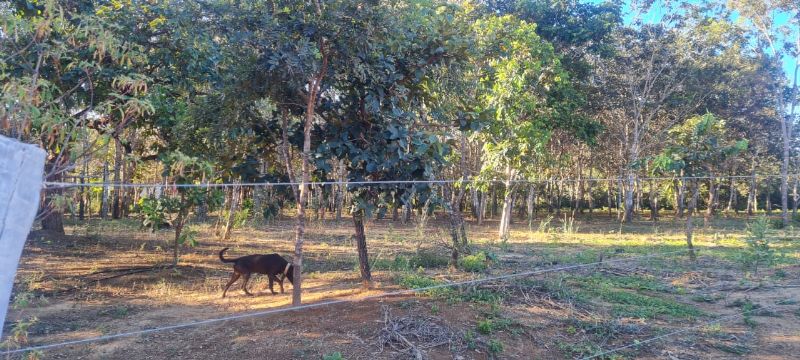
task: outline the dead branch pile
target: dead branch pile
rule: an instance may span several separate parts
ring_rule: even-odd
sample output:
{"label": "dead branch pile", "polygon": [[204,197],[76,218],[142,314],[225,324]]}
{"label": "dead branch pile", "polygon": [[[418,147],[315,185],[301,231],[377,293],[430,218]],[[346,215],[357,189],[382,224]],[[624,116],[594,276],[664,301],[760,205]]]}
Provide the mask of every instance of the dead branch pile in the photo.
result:
{"label": "dead branch pile", "polygon": [[382,306],[384,317],[384,326],[377,335],[381,348],[381,352],[388,346],[405,357],[417,360],[423,360],[428,358],[425,350],[446,345],[452,350],[456,350],[461,347],[462,336],[439,324],[435,318],[411,315],[395,318],[391,314],[388,306]]}

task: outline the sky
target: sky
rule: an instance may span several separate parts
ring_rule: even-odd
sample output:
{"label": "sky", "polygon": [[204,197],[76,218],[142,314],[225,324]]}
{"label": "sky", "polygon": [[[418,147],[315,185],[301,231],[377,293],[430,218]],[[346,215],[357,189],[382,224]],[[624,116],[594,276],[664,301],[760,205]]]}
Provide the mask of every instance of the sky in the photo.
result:
{"label": "sky", "polygon": [[[794,75],[794,71],[797,59],[789,56],[783,56],[783,68],[787,79],[791,80]],[[641,15],[641,18],[647,22],[656,22],[660,20],[664,13],[663,9],[655,5],[648,13]],[[635,19],[635,14],[631,11],[630,0],[623,0],[624,4],[622,9],[623,13],[623,20],[626,24],[630,24]],[[774,24],[779,27],[788,23],[790,18],[789,14],[785,13],[779,13],[774,15]],[[582,0],[586,3],[601,3],[608,0]],[[690,2],[699,3],[704,0],[689,0]],[[794,31],[796,35],[799,30],[796,25]],[[715,0],[718,1],[726,1],[724,0]]]}

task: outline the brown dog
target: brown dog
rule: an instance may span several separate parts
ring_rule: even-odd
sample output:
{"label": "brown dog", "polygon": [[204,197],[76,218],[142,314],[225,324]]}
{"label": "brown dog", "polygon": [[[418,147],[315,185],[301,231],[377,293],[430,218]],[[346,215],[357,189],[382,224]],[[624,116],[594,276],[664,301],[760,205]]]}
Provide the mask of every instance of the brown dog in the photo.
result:
{"label": "brown dog", "polygon": [[[219,253],[220,260],[225,263],[234,263],[233,268],[234,272],[230,280],[225,287],[222,297],[224,298],[230,286],[241,277],[244,277],[244,282],[242,288],[247,295],[254,296],[247,289],[248,282],[252,273],[265,274],[269,277],[269,288],[273,295],[276,294],[273,288],[274,281],[279,282],[281,293],[284,293],[283,280],[288,279],[293,285],[293,266],[286,260],[278,254],[256,255],[250,255],[232,259],[226,259],[223,255],[228,248],[224,248]],[[280,279],[277,275],[281,275]]]}

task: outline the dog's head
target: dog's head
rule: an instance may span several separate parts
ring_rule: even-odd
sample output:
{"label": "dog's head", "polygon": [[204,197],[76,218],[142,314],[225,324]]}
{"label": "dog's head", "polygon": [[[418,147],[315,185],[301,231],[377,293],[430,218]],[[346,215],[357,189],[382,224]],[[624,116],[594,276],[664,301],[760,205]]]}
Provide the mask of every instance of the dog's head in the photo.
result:
{"label": "dog's head", "polygon": [[293,286],[293,277],[294,267],[293,265],[289,265],[288,270],[286,274],[286,279],[288,279]]}

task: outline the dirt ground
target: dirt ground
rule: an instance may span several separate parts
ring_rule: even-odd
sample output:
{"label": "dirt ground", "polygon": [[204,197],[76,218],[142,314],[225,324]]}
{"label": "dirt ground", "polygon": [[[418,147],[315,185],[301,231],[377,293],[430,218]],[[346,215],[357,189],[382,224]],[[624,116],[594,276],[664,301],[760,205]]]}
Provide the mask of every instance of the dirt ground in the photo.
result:
{"label": "dirt ground", "polygon": [[[488,269],[470,272],[446,266],[447,251],[440,245],[449,237],[444,223],[430,222],[425,228],[382,220],[369,223],[367,233],[375,273],[372,289],[362,289],[348,221],[313,221],[308,231],[304,303],[350,298],[353,302],[193,326],[8,356],[13,358],[70,359],[212,359],[216,358],[317,359],[565,359],[590,357],[625,345],[631,347],[598,358],[615,359],[796,359],[800,351],[800,248],[793,229],[774,232],[775,265],[747,269],[740,263],[746,220],[721,218],[699,231],[695,244],[700,250],[697,262],[682,253],[636,260],[640,255],[673,252],[684,248],[680,222],[666,220],[654,225],[644,220],[624,228],[604,217],[579,218],[570,229],[558,220],[537,219],[535,224],[517,224],[508,242],[493,241],[496,223],[470,224],[469,233],[476,250],[489,254]],[[15,286],[14,304],[4,327],[4,350],[89,338],[285,307],[290,303],[291,284],[285,294],[270,295],[264,277],[256,277],[249,287],[257,296],[245,296],[236,283],[224,300],[220,292],[231,270],[216,257],[222,246],[232,247],[227,256],[274,252],[291,255],[292,226],[289,220],[250,225],[235,231],[231,240],[219,241],[207,225],[195,224],[199,246],[183,249],[178,268],[167,267],[171,253],[168,231],[152,234],[139,230],[133,221],[87,221],[70,227],[65,237],[33,232],[24,251]],[[603,260],[601,265],[418,294],[357,300],[387,291],[541,269],[552,269]]]}

